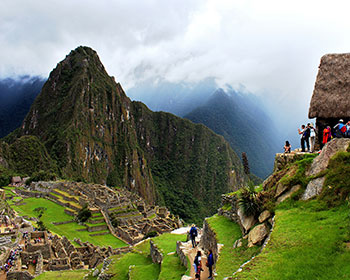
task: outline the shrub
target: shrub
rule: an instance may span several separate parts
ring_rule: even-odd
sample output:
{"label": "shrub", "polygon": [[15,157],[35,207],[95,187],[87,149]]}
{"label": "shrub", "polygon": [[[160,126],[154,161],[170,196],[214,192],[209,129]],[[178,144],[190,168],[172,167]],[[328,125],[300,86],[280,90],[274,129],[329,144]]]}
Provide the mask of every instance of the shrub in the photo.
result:
{"label": "shrub", "polygon": [[240,193],[239,196],[239,206],[244,214],[247,216],[256,216],[261,212],[262,206],[262,199],[260,195],[255,191],[253,187],[246,187],[242,188]]}
{"label": "shrub", "polygon": [[144,239],[151,238],[156,236],[159,234],[155,231],[151,231],[146,234]]}
{"label": "shrub", "polygon": [[51,180],[55,180],[57,179],[57,175],[56,174],[49,171],[39,170],[41,171],[35,172],[33,173],[29,179],[25,182],[28,185],[32,183],[30,182],[47,181]]}
{"label": "shrub", "polygon": [[78,212],[77,217],[78,221],[82,222],[86,222],[92,215],[91,211],[89,209],[87,204],[85,204],[83,208]]}

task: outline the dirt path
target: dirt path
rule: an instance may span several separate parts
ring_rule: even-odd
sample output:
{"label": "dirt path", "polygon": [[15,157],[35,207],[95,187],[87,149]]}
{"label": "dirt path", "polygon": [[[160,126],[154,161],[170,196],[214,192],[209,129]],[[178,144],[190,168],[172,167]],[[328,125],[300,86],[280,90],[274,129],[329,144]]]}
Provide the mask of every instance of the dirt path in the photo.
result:
{"label": "dirt path", "polygon": [[7,279],[6,274],[6,272],[2,271],[0,273],[0,280],[6,280]]}

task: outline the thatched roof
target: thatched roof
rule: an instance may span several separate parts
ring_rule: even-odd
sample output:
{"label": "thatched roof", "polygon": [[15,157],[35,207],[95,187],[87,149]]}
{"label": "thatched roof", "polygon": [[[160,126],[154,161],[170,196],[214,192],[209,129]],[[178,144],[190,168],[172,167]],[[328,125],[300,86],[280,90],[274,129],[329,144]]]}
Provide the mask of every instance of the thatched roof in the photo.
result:
{"label": "thatched roof", "polygon": [[309,110],[309,118],[319,117],[324,118],[350,118],[350,53],[344,54],[330,54],[324,55],[321,59],[320,65]]}

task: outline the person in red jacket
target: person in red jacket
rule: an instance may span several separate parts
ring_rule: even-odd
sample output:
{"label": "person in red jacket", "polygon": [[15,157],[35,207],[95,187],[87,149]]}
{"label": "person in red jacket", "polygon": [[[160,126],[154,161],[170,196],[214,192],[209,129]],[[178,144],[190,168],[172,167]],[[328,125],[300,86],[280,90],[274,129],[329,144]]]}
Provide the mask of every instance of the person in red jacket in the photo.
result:
{"label": "person in red jacket", "polygon": [[331,129],[328,125],[323,131],[322,147],[328,142],[330,141],[331,137]]}

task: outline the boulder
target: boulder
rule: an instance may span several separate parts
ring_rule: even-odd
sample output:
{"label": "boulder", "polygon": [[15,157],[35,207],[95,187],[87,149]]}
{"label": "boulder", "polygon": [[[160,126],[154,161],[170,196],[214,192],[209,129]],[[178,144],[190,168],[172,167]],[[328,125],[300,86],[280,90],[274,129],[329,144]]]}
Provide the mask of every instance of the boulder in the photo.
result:
{"label": "boulder", "polygon": [[317,178],[309,182],[306,189],[301,198],[303,200],[307,200],[316,196],[320,194],[322,190],[325,179],[325,177],[320,177],[322,178]]}
{"label": "boulder", "polygon": [[296,185],[294,186],[288,191],[279,197],[278,196],[277,202],[280,203],[291,197],[292,195],[301,189],[301,185]]}
{"label": "boulder", "polygon": [[255,245],[259,245],[262,244],[262,243],[268,234],[269,231],[266,225],[264,224],[260,224],[255,227],[249,232],[248,241],[248,247],[251,247]]}
{"label": "boulder", "polygon": [[260,224],[261,223],[262,223],[266,220],[271,217],[271,213],[267,210],[264,211],[260,214],[258,219]]}
{"label": "boulder", "polygon": [[248,217],[244,215],[241,209],[238,209],[237,213],[240,221],[240,223],[243,228],[245,232],[249,231],[256,223],[257,222],[254,216],[250,216]]}
{"label": "boulder", "polygon": [[281,194],[287,190],[288,186],[281,184],[283,183],[278,183],[275,195],[275,198],[279,197]]}
{"label": "boulder", "polygon": [[330,158],[340,151],[344,151],[348,148],[350,143],[350,139],[348,138],[335,138],[324,146],[319,156],[314,159],[310,168],[306,175],[309,176],[313,176],[319,173],[327,168]]}

